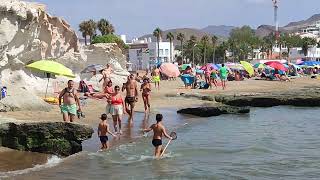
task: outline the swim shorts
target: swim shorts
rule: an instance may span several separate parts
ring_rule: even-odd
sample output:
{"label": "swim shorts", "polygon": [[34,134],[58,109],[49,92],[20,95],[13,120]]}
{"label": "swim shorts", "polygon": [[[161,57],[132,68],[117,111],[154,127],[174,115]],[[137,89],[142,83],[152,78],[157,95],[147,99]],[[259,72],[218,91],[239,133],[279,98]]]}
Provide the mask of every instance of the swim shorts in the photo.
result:
{"label": "swim shorts", "polygon": [[123,105],[122,104],[120,105],[111,105],[110,112],[110,114],[114,116],[119,115],[123,115]]}
{"label": "swim shorts", "polygon": [[153,139],[152,142],[153,146],[156,147],[163,145],[162,144],[162,140],[158,139]]}
{"label": "swim shorts", "polygon": [[61,105],[61,106],[60,108],[62,113],[66,113],[74,115],[77,115],[77,106],[76,104],[73,104],[69,105]]}
{"label": "swim shorts", "polygon": [[131,97],[127,96],[125,98],[125,102],[130,104],[135,102],[135,97]]}
{"label": "swim shorts", "polygon": [[160,82],[160,76],[153,76],[153,82]]}
{"label": "swim shorts", "polygon": [[99,136],[101,143],[105,144],[108,140],[108,136]]}
{"label": "swim shorts", "polygon": [[228,80],[227,79],[227,77],[225,76],[220,76],[220,79],[224,81]]}

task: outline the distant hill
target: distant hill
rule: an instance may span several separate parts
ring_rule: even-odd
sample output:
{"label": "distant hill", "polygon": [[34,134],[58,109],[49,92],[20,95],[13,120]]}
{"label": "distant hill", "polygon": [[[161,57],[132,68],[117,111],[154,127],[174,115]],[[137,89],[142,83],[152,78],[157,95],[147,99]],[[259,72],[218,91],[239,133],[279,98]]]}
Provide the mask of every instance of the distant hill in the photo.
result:
{"label": "distant hill", "polygon": [[[285,26],[284,27],[280,27],[279,30],[281,32],[295,32],[301,30],[301,29],[309,26],[317,22],[318,21],[320,21],[320,14],[316,14],[305,20],[303,20],[295,22],[291,22]],[[257,28],[256,33],[257,35],[262,37],[267,35],[274,31],[275,27],[274,26],[266,25],[262,25]]]}
{"label": "distant hill", "polygon": [[230,33],[232,30],[233,29],[237,27],[231,26],[220,25],[220,26],[211,25],[209,26],[208,26],[200,30],[202,31],[212,35],[214,35],[222,37],[229,37]]}

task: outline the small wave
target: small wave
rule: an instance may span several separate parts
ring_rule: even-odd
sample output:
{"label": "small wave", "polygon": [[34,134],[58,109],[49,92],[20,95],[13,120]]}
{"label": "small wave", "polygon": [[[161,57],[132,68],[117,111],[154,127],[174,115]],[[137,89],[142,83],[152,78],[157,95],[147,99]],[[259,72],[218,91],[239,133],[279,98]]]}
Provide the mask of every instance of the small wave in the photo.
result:
{"label": "small wave", "polygon": [[19,170],[5,172],[1,172],[0,174],[0,178],[7,178],[11,176],[14,176],[28,173],[41,170],[41,169],[54,167],[55,166],[62,162],[62,159],[57,156],[51,156],[47,161],[45,164],[38,164],[31,168],[30,168]]}

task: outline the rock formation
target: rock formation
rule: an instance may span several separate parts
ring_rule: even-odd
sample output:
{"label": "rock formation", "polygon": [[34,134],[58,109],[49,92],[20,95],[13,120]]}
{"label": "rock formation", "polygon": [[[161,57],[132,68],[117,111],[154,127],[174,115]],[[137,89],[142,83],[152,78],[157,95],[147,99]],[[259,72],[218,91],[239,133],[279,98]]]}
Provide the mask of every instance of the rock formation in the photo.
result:
{"label": "rock formation", "polygon": [[[111,79],[114,83],[119,85],[126,81],[126,79],[129,74],[129,73],[126,69],[126,58],[123,54],[120,48],[114,43],[99,43],[97,44],[93,44],[87,47],[85,47],[85,53],[87,56],[87,60],[86,65],[95,64],[99,64],[103,65],[110,64],[114,71],[115,72],[111,75]],[[88,79],[92,76],[88,75],[83,75],[80,77],[84,78],[88,78]],[[94,80],[97,79],[101,78],[101,76],[97,76],[92,79],[92,81],[96,81]]]}
{"label": "rock formation", "polygon": [[201,117],[205,117],[218,116],[224,114],[245,114],[250,112],[250,109],[248,108],[242,107],[224,106],[219,106],[215,107],[206,107],[188,108],[179,110],[177,113],[184,114],[188,114],[197,116]]}
{"label": "rock formation", "polygon": [[[85,56],[81,51],[76,33],[72,30],[69,24],[61,18],[50,16],[45,10],[45,6],[40,4],[15,0],[2,0],[0,6],[0,67],[4,68],[19,69],[31,61],[49,58],[57,59],[62,58],[61,62],[69,63],[72,62],[77,64],[80,62],[84,62]],[[62,61],[68,57],[68,61]]]}
{"label": "rock formation", "polygon": [[28,151],[45,153],[66,156],[79,152],[82,150],[81,142],[85,140],[90,138],[94,132],[92,128],[87,126],[70,123],[58,122],[52,123],[28,123],[24,124],[14,123],[6,123],[0,124],[0,146],[2,146],[14,149]]}

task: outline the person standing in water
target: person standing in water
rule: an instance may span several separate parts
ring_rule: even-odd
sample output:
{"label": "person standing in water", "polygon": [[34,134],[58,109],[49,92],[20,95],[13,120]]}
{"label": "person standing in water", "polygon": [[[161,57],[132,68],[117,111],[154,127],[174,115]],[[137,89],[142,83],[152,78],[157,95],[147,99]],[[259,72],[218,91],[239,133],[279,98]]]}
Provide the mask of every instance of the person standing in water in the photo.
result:
{"label": "person standing in water", "polygon": [[151,85],[148,78],[144,78],[143,80],[143,84],[141,86],[140,91],[142,91],[142,96],[144,104],[145,111],[146,113],[148,109],[150,113],[150,99],[151,89]]}
{"label": "person standing in water", "polygon": [[154,134],[153,137],[152,144],[155,148],[154,155],[155,157],[159,158],[162,152],[162,137],[164,136],[171,140],[173,138],[168,135],[164,126],[162,123],[163,116],[161,115],[163,114],[158,114],[157,113],[156,118],[157,123],[150,126],[150,128],[142,130],[145,132],[149,132],[152,130]]}
{"label": "person standing in water", "polygon": [[159,90],[160,90],[160,79],[161,81],[160,75],[160,71],[155,65],[155,67],[152,72],[152,77],[154,84],[155,82],[155,88]]}
{"label": "person standing in water", "polygon": [[101,120],[101,121],[98,126],[98,135],[101,142],[101,150],[105,150],[106,148],[106,151],[109,147],[108,142],[108,138],[107,134],[109,134],[113,136],[114,137],[116,137],[116,135],[112,133],[109,129],[109,124],[107,122],[107,114],[102,114],[100,118]]}
{"label": "person standing in water", "polygon": [[131,124],[133,122],[133,118],[134,112],[135,104],[138,100],[138,89],[136,79],[135,81],[134,76],[135,75],[131,74],[128,79],[128,80],[124,85],[122,89],[122,90],[126,90],[126,94],[125,101],[126,112],[128,113],[129,117],[128,119]]}
{"label": "person standing in water", "polygon": [[[122,116],[124,113],[125,106],[124,103],[122,96],[120,93],[120,88],[119,86],[115,86],[114,90],[115,90],[113,94],[111,96],[109,100],[110,104],[111,102],[110,114],[112,115],[114,127],[115,132],[119,134],[122,134],[121,126]],[[117,126],[117,124],[119,127],[119,132]]]}
{"label": "person standing in water", "polygon": [[219,69],[220,75],[220,77],[222,85],[223,90],[227,89],[226,88],[226,83],[228,75],[228,71],[224,64],[221,65],[223,66]]}
{"label": "person standing in water", "polygon": [[[68,83],[68,87],[62,90],[59,96],[59,105],[61,112],[63,115],[63,120],[66,122],[73,122],[77,113],[77,111],[80,112],[82,111],[81,108],[79,99],[75,89],[74,88],[74,82],[71,80],[69,80]],[[63,100],[63,105],[62,102],[62,98]],[[78,110],[77,108],[78,105]]]}

